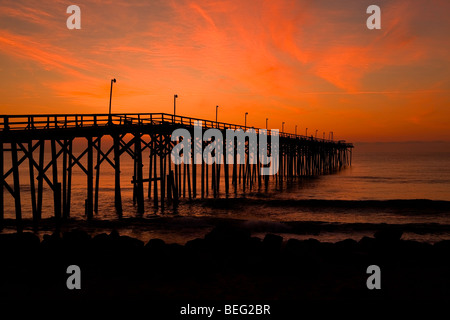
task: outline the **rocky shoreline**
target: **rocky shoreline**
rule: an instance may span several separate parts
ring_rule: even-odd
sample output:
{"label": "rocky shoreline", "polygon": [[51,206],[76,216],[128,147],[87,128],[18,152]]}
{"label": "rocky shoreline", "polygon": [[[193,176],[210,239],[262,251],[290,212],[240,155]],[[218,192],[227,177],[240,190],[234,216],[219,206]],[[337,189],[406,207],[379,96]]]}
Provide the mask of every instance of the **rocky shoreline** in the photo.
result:
{"label": "rocky shoreline", "polygon": [[[121,235],[117,231],[92,235],[80,229],[44,235],[42,240],[32,232],[0,234],[0,252],[2,259],[0,267],[0,295],[2,299],[109,299],[200,300],[216,301],[249,300],[279,301],[284,300],[402,300],[406,299],[433,300],[450,300],[450,240],[445,240],[433,244],[401,240],[402,231],[397,228],[382,228],[371,237],[364,237],[359,241],[349,239],[335,243],[320,242],[314,239],[303,240],[291,239],[284,241],[282,237],[269,233],[262,239],[253,237],[247,229],[229,225],[218,225],[203,237],[188,241],[185,245],[165,243],[162,239],[152,239],[146,243],[138,239]],[[78,265],[81,270],[81,290],[69,290],[66,285],[68,265]],[[381,270],[381,290],[369,290],[366,285],[368,265],[378,265]]]}

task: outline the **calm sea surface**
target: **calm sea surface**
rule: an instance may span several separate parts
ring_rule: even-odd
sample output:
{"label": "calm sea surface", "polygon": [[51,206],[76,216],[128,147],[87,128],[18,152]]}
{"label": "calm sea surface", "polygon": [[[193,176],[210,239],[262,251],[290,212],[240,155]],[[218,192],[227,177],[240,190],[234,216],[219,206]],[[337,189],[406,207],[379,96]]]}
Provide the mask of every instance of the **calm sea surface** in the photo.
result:
{"label": "calm sea surface", "polygon": [[[171,217],[178,219],[185,217],[208,218],[244,219],[251,223],[279,223],[295,221],[320,221],[328,223],[348,224],[357,223],[388,223],[403,224],[416,223],[420,224],[435,223],[450,226],[450,213],[443,210],[402,210],[402,206],[391,207],[387,205],[371,207],[371,201],[426,199],[437,201],[450,201],[450,143],[357,143],[354,150],[352,166],[335,174],[309,178],[298,179],[283,184],[282,188],[273,182],[267,190],[263,187],[245,191],[241,189],[229,196],[231,204],[236,203],[240,205],[223,207],[209,205],[210,201],[183,202],[175,211],[170,207],[163,212],[154,209],[152,199],[146,199],[144,218],[153,218],[158,216]],[[114,172],[108,163],[102,162],[99,198],[99,211],[95,219],[116,220],[117,216],[114,207]],[[133,174],[133,163],[130,157],[125,154],[121,158],[122,164],[121,177],[124,218],[137,217],[136,208],[133,204],[131,178]],[[86,197],[86,175],[76,167],[73,172],[72,189],[71,214],[74,219],[84,219],[84,201]],[[27,160],[20,166],[23,210],[23,218],[31,218],[31,207],[28,164]],[[186,240],[186,236],[173,235],[174,230],[164,236],[160,231],[133,228],[124,232],[145,239],[156,236],[179,242]],[[321,205],[313,207],[295,205],[297,200],[347,200],[351,210],[343,206]],[[44,196],[43,217],[51,217],[53,213],[53,201],[50,189],[46,186]],[[450,238],[448,233],[434,235],[404,234],[406,238],[434,241]],[[5,218],[13,218],[15,214],[13,199],[5,189]],[[332,235],[321,234],[322,239],[333,241],[348,237],[348,234]],[[352,233],[353,238],[362,237],[363,233]],[[220,197],[225,198],[223,180]],[[5,167],[9,168],[10,159],[5,159]],[[148,174],[146,163],[144,163],[144,175]],[[188,237],[198,235],[193,230]],[[47,153],[46,160],[51,156]],[[9,177],[8,183],[13,184]],[[212,198],[211,191],[208,198]]]}

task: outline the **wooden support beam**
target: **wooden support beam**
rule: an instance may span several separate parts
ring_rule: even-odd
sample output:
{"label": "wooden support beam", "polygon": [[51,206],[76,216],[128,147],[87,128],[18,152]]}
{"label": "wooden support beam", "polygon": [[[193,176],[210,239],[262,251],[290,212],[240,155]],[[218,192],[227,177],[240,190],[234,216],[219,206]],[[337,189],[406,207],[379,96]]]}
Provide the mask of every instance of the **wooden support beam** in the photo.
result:
{"label": "wooden support beam", "polygon": [[63,143],[63,147],[64,149],[63,154],[63,158],[62,179],[62,210],[63,218],[66,219],[67,217],[67,167],[68,149],[67,151],[68,140],[65,139]]}
{"label": "wooden support beam", "polygon": [[93,173],[93,141],[92,137],[87,137],[87,187],[86,210],[87,219],[92,221],[93,215],[93,205],[94,187],[93,182],[94,184]]}
{"label": "wooden support beam", "polygon": [[4,179],[3,175],[4,169],[4,160],[3,141],[0,141],[0,231],[1,229],[3,224],[4,218]]}
{"label": "wooden support beam", "polygon": [[217,165],[216,172],[216,190],[217,196],[219,195],[220,191],[220,176],[221,166],[220,161]]}
{"label": "wooden support beam", "polygon": [[173,196],[173,204],[175,207],[178,203],[178,193],[177,186],[174,180],[175,180],[174,171],[172,170],[170,170],[169,175],[169,179],[171,180],[170,184],[172,188],[171,187],[171,192]]}
{"label": "wooden support beam", "polygon": [[16,217],[17,231],[20,232],[22,231],[22,222],[21,201],[20,192],[19,169],[19,165],[17,153],[17,146],[16,142],[12,142],[11,145],[12,170],[13,174],[14,188],[14,193],[15,207]]}
{"label": "wooden support beam", "polygon": [[88,151],[88,148],[87,148],[77,157],[76,157],[71,153],[68,154],[69,158],[73,160],[73,161],[69,167],[70,168],[76,165],[78,165],[81,170],[87,175],[88,173],[88,169],[87,169],[82,165],[80,161]]}
{"label": "wooden support beam", "polygon": [[[45,173],[40,173],[37,178],[38,182],[37,203],[37,211],[36,220],[40,220],[42,216],[43,192],[43,182],[45,174]],[[45,140],[40,140],[39,143],[40,146],[39,151],[39,159],[38,170],[41,172],[43,171],[44,162]]]}
{"label": "wooden support beam", "polygon": [[181,198],[182,194],[181,176],[182,175],[181,173],[183,165],[181,164],[176,165],[178,166],[178,185],[177,183],[178,197],[176,198]]}
{"label": "wooden support beam", "polygon": [[208,175],[209,169],[209,165],[205,163],[205,188],[206,196],[210,195],[209,194],[209,181],[208,181],[209,179]]}
{"label": "wooden support beam", "polygon": [[56,142],[53,138],[51,141],[51,151],[52,159],[51,164],[52,168],[53,182],[54,208],[54,214],[56,221],[59,221],[61,217],[61,194],[60,185],[58,182],[58,174],[57,161],[58,155],[56,151]]}
{"label": "wooden support beam", "polygon": [[114,155],[114,159],[115,181],[115,205],[116,211],[119,217],[123,216],[122,215],[122,203],[121,194],[120,173],[120,157],[121,153],[120,148],[120,138],[117,134],[113,138]]}
{"label": "wooden support beam", "polygon": [[161,203],[161,207],[162,209],[164,208],[165,194],[165,173],[164,158],[165,158],[163,154],[161,154],[160,157],[160,176],[161,180],[160,185]]}
{"label": "wooden support beam", "polygon": [[72,158],[70,157],[70,153],[71,155],[73,150],[72,143],[73,139],[69,139],[68,142],[68,156],[69,154],[68,161],[67,176],[67,180],[66,209],[64,216],[67,220],[70,216],[71,208],[71,199],[72,179]]}
{"label": "wooden support beam", "polygon": [[95,213],[98,214],[98,210],[99,190],[99,184],[100,174],[101,154],[101,138],[100,136],[97,140],[96,151],[97,149],[97,163],[95,167],[96,173],[95,183],[94,210]]}
{"label": "wooden support beam", "polygon": [[210,166],[212,167],[211,180],[211,188],[213,191],[213,195],[215,199],[217,196],[217,191],[216,184],[217,186],[216,179],[216,164],[214,163]]}
{"label": "wooden support beam", "polygon": [[142,154],[141,137],[141,133],[136,133],[134,137],[135,144],[135,148],[134,152],[135,156],[136,178],[137,180],[135,185],[136,187],[136,197],[138,208],[138,213],[143,215],[144,211],[144,201],[143,178],[143,169]]}
{"label": "wooden support beam", "polygon": [[[177,191],[176,197],[174,194],[174,198],[178,198],[178,178],[179,174],[178,173],[179,169],[178,171],[179,166],[178,164],[174,164],[174,186]],[[170,160],[170,155],[169,158]]]}
{"label": "wooden support beam", "polygon": [[[41,143],[37,143],[32,147],[31,151],[26,148],[22,143],[18,142],[17,143],[24,155],[21,159],[25,159],[28,158],[30,162],[31,161],[33,165],[38,171],[38,175],[37,180],[41,176],[42,176],[44,180],[48,183],[49,187],[53,189],[53,184],[47,176],[46,176],[42,166],[39,166],[33,158],[32,153],[40,144]],[[47,168],[51,168],[52,163],[51,161],[47,167]],[[19,166],[23,161],[19,160]],[[12,169],[9,171],[12,172]],[[6,174],[4,177],[6,178]]]}
{"label": "wooden support beam", "polygon": [[[28,154],[28,150],[23,146],[21,142],[17,141],[16,140],[17,145],[16,146],[16,153],[17,151],[17,146],[19,146],[21,152],[22,150],[24,154],[20,159],[18,157],[17,165],[19,166],[28,158],[29,160]],[[3,178],[6,179],[9,175],[13,173],[13,168],[11,168],[4,174]],[[10,150],[3,150],[6,151],[12,151],[12,149],[8,149]],[[33,148],[32,150],[34,150]]]}
{"label": "wooden support beam", "polygon": [[[153,179],[154,185],[153,190],[154,194],[153,199],[154,197],[154,207],[157,208],[158,206],[158,196],[157,179],[157,154],[156,149],[152,149],[154,150],[153,155],[153,169],[154,181]],[[155,141],[154,148],[156,148],[156,143]],[[161,179],[159,180],[161,181]],[[160,183],[161,186],[161,182]]]}
{"label": "wooden support beam", "polygon": [[33,154],[32,150],[33,150],[32,140],[30,140],[28,144],[28,148],[29,152],[28,154],[29,160],[29,167],[30,187],[31,199],[32,213],[34,223],[38,223],[37,214],[36,197],[35,186],[33,158]]}
{"label": "wooden support beam", "polygon": [[258,149],[257,164],[257,166],[256,171],[257,169],[258,183],[258,187],[261,187],[261,181],[262,183],[261,178],[262,178],[261,173],[261,166],[262,166],[260,162],[259,151]]}
{"label": "wooden support beam", "polygon": [[[188,197],[190,201],[191,199],[191,186],[190,171],[190,167],[189,167],[190,165],[189,164],[185,166],[187,166],[187,175],[188,191]],[[193,162],[191,165],[194,166]]]}
{"label": "wooden support beam", "polygon": [[[114,168],[114,164],[112,160],[109,159],[109,155],[114,149],[114,145],[110,147],[106,153],[103,152],[98,146],[99,145],[94,144],[94,147],[97,152],[101,155],[100,161],[98,161],[98,163],[95,167],[95,168],[101,164],[102,162],[106,160],[111,166],[113,168]],[[100,138],[96,140],[98,142]]]}
{"label": "wooden support beam", "polygon": [[152,174],[153,156],[154,148],[153,137],[151,137],[151,147],[149,147],[150,151],[149,156],[149,164],[148,187],[148,193],[147,195],[149,200],[151,198],[151,194],[152,184],[151,185],[152,179]]}
{"label": "wooden support beam", "polygon": [[[229,166],[227,162],[225,162],[224,165],[224,170],[225,188],[225,193],[227,197],[229,193]],[[226,160],[226,157],[225,158]]]}
{"label": "wooden support beam", "polygon": [[[195,153],[193,149],[192,152],[192,197],[195,198],[197,197],[197,177],[196,170],[197,172],[197,167],[195,159]],[[196,143],[195,139],[193,138],[194,143]],[[201,145],[204,142],[200,141]],[[203,191],[202,193],[202,199],[203,197]],[[203,172],[202,175],[203,177]],[[203,152],[203,149],[202,150]],[[202,162],[203,164],[203,161]],[[202,179],[203,181],[203,178]]]}
{"label": "wooden support beam", "polygon": [[237,182],[238,184],[237,177],[237,170],[238,166],[237,159],[237,149],[236,145],[234,145],[233,152],[233,164],[232,183],[234,187],[234,192],[236,195],[237,191]]}
{"label": "wooden support beam", "polygon": [[187,169],[186,171],[187,164],[183,163],[183,198],[186,198],[186,179]]}
{"label": "wooden support beam", "polygon": [[171,161],[169,153],[164,160],[168,162],[168,173],[166,178],[167,184],[167,197],[170,202],[172,199],[172,190],[173,188],[172,183],[174,183],[173,174],[171,166]]}
{"label": "wooden support beam", "polygon": [[120,152],[121,154],[125,152],[127,152],[134,160],[135,154],[131,151],[130,147],[134,144],[134,139],[132,139],[126,143],[120,137],[119,141],[121,148],[120,147]]}
{"label": "wooden support beam", "polygon": [[166,189],[167,195],[168,202],[169,201],[173,200],[172,199],[172,187],[171,182],[172,184],[171,176],[171,172],[173,171],[169,171],[169,174],[167,176],[167,181],[166,185],[167,191]]}
{"label": "wooden support beam", "polygon": [[202,157],[201,166],[201,198],[203,199],[205,196],[205,164]]}

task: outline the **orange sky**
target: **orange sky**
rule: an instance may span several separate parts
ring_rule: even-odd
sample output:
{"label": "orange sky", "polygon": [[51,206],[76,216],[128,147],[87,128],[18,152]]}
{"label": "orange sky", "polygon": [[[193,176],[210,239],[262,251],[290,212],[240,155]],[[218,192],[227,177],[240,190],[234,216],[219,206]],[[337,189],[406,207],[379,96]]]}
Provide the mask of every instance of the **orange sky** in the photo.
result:
{"label": "orange sky", "polygon": [[[407,0],[366,0],[210,1],[155,0],[141,1],[0,1],[0,114],[42,113],[77,113],[108,112],[110,78],[117,78],[113,94],[113,112],[173,112],[173,94],[178,94],[177,113],[188,116],[215,119],[215,106],[219,104],[219,121],[243,124],[245,112],[249,112],[248,125],[263,127],[268,116],[270,128],[281,128],[281,122],[285,120],[285,131],[293,132],[296,124],[299,133],[319,131],[319,136],[332,130],[336,139],[362,141],[450,140],[450,65],[449,60],[450,2],[446,0],[411,1]],[[366,29],[366,8],[372,4],[380,5],[382,12],[382,30]],[[66,7],[75,3],[81,7],[81,30],[68,30],[66,26]]]}

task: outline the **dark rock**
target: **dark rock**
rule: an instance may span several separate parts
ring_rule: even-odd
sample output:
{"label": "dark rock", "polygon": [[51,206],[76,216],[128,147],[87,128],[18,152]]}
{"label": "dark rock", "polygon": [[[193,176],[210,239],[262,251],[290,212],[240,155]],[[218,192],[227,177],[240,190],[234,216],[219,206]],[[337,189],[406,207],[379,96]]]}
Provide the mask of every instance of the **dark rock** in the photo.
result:
{"label": "dark rock", "polygon": [[99,233],[101,234],[96,234],[92,239],[93,241],[98,242],[106,242],[110,240],[109,237],[109,235],[105,233]]}
{"label": "dark rock", "polygon": [[434,248],[437,250],[448,253],[450,252],[450,240],[444,240],[437,242],[434,244]]}
{"label": "dark rock", "polygon": [[72,247],[84,247],[88,245],[91,239],[90,235],[86,232],[83,230],[75,229],[64,233],[62,238],[64,242],[64,244],[69,246]]}
{"label": "dark rock", "polygon": [[3,255],[17,254],[18,241],[17,240],[18,235],[15,233],[11,234],[1,234],[0,237],[0,253]]}
{"label": "dark rock", "polygon": [[403,233],[403,231],[398,229],[390,228],[385,228],[375,232],[374,236],[376,240],[385,243],[391,243],[398,242],[400,239]]}
{"label": "dark rock", "polygon": [[39,237],[35,234],[30,232],[23,232],[25,233],[21,233],[18,237],[19,241],[25,246],[32,246],[34,247],[39,246],[40,242],[40,241]]}
{"label": "dark rock", "polygon": [[251,237],[248,241],[247,249],[249,250],[249,253],[259,253],[262,248],[262,242],[260,238],[256,237]]}
{"label": "dark rock", "polygon": [[184,255],[185,250],[185,246],[175,243],[171,243],[173,244],[169,244],[165,247],[167,247],[168,254],[175,257],[180,258]]}
{"label": "dark rock", "polygon": [[30,232],[23,232],[25,233],[1,234],[0,237],[0,251],[5,253],[8,252],[12,253],[13,252],[17,253],[24,252],[29,253],[34,251],[38,249],[40,244],[40,240],[38,236]]}
{"label": "dark rock", "polygon": [[246,252],[247,252],[247,246],[250,239],[250,233],[248,230],[231,226],[223,225],[215,228],[209,233],[204,237],[206,247],[208,248],[209,254],[217,256],[240,256]]}
{"label": "dark rock", "polygon": [[41,247],[43,247],[45,249],[50,249],[48,250],[57,249],[61,249],[63,246],[63,242],[59,232],[56,232],[50,235],[46,234],[45,234],[41,243]]}
{"label": "dark rock", "polygon": [[267,234],[264,239],[263,242],[263,247],[267,250],[271,252],[279,251],[281,248],[283,242],[283,238],[280,236],[272,234]]}
{"label": "dark rock", "polygon": [[[166,268],[166,272],[169,272],[173,274],[186,271],[190,268],[186,268],[187,264],[191,264],[193,262],[186,259],[185,250],[185,246],[175,243],[170,244],[166,245],[165,255],[156,261]],[[194,263],[198,261],[197,259],[194,259]],[[186,269],[182,270],[184,268]]]}
{"label": "dark rock", "polygon": [[105,233],[95,235],[92,239],[92,246],[95,252],[108,252],[112,250],[113,249],[112,242],[111,238]]}
{"label": "dark rock", "polygon": [[114,229],[114,230],[111,231],[109,235],[112,240],[118,240],[118,239],[120,236],[118,231]]}
{"label": "dark rock", "polygon": [[303,241],[303,246],[304,244],[305,249],[310,250],[314,250],[318,249],[321,245],[321,242],[318,240],[313,238],[309,238],[309,239]]}
{"label": "dark rock", "polygon": [[192,252],[198,252],[202,251],[206,249],[206,242],[205,240],[200,238],[197,238],[186,242],[185,246],[187,250],[191,251]]}
{"label": "dark rock", "polygon": [[291,253],[299,253],[303,246],[302,244],[302,241],[297,239],[292,238],[288,240],[285,247],[286,252]]}
{"label": "dark rock", "polygon": [[359,246],[361,250],[366,251],[368,251],[374,249],[376,245],[376,241],[375,239],[370,237],[364,236],[358,243]]}
{"label": "dark rock", "polygon": [[121,248],[126,249],[140,249],[144,247],[144,242],[138,239],[132,237],[126,236],[120,236],[118,239],[118,243]]}
{"label": "dark rock", "polygon": [[155,250],[160,251],[158,250],[163,250],[166,244],[165,243],[162,239],[156,238],[154,239],[150,239],[146,245],[145,246],[146,249],[151,250]]}
{"label": "dark rock", "polygon": [[349,251],[353,251],[357,249],[358,243],[358,242],[353,239],[346,239],[335,243],[335,247],[341,250]]}
{"label": "dark rock", "polygon": [[240,228],[228,226],[218,226],[212,230],[212,231],[205,235],[205,240],[209,243],[218,246],[222,247],[231,246],[235,247],[237,246],[241,246],[249,240],[250,236],[250,231]]}

